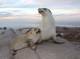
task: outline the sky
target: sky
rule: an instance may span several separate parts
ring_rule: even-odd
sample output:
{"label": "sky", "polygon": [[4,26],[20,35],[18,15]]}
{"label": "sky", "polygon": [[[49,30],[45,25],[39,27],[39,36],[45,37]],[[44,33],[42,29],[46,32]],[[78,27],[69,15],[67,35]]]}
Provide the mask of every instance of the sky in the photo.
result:
{"label": "sky", "polygon": [[[0,26],[12,26],[9,24],[11,24],[15,25],[14,27],[16,26],[20,26],[24,24],[32,22],[31,23],[33,22],[36,23],[39,21],[40,21],[41,17],[38,13],[37,10],[39,8],[45,8],[43,7],[48,8],[52,11],[54,19],[56,20],[56,24],[61,25],[67,25],[76,26],[80,26],[79,22],[80,24],[80,0],[0,0]],[[16,25],[15,24],[15,22],[17,24],[19,25]]]}

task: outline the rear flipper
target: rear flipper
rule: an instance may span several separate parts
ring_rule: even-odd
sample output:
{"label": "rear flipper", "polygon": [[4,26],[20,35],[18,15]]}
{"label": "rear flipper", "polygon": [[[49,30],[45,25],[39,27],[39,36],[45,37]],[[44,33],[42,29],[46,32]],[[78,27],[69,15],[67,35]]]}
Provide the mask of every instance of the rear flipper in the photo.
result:
{"label": "rear flipper", "polygon": [[11,50],[12,57],[13,55],[14,57],[17,53],[17,50]]}
{"label": "rear flipper", "polygon": [[61,44],[65,43],[63,39],[59,37],[54,38],[56,37],[54,37],[49,38],[53,41],[53,43],[57,44]]}

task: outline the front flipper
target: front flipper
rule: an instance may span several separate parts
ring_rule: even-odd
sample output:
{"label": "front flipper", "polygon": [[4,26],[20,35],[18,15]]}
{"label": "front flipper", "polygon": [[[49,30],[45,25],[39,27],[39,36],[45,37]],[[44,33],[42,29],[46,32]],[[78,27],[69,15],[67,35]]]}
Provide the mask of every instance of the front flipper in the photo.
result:
{"label": "front flipper", "polygon": [[53,43],[58,44],[64,44],[65,42],[62,38],[58,37],[54,38],[52,37],[49,39],[51,39]]}

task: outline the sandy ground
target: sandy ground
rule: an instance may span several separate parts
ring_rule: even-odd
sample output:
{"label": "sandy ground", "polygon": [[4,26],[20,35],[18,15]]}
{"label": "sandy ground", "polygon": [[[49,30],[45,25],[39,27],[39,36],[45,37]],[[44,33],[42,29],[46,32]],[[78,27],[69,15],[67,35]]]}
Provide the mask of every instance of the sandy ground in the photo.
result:
{"label": "sandy ground", "polygon": [[[80,59],[80,44],[72,43],[69,42],[64,39],[65,41],[65,43],[63,44],[55,44],[51,42],[46,42],[42,44],[39,45],[36,51],[31,50],[30,48],[26,48],[18,51],[16,55],[15,54],[14,59]],[[0,35],[0,59],[11,59],[9,58],[13,59],[11,57],[10,50],[9,46],[12,40],[13,37],[14,39],[15,33],[10,30],[8,30],[4,33],[6,34]]]}

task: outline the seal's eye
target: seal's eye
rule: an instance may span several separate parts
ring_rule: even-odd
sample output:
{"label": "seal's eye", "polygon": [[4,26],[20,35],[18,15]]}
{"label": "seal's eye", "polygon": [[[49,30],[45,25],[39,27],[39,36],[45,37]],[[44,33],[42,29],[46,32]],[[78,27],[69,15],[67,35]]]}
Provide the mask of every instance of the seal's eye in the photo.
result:
{"label": "seal's eye", "polygon": [[44,8],[42,9],[46,10],[48,9]]}
{"label": "seal's eye", "polygon": [[36,31],[37,34],[42,32],[41,31],[39,28],[38,31]]}

